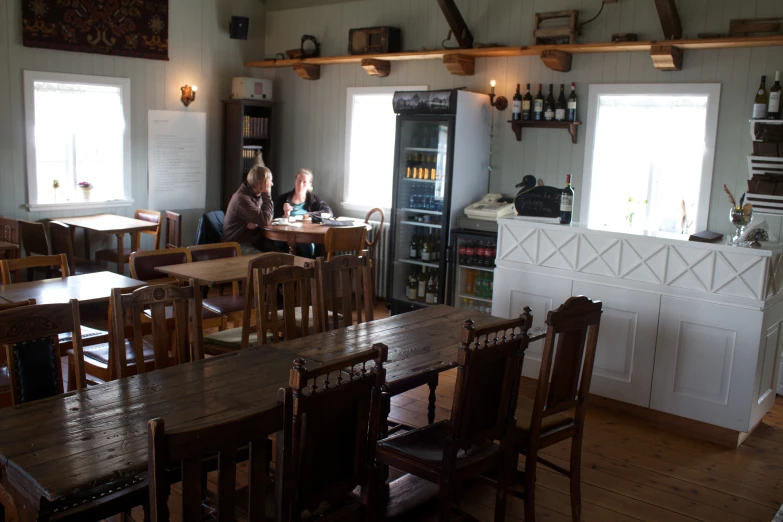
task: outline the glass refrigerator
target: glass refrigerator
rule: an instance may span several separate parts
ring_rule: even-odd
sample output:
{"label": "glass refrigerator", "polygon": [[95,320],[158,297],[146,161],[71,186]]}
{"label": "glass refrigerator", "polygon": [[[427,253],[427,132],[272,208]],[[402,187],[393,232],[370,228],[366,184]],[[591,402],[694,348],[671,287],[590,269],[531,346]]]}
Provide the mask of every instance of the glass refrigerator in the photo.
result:
{"label": "glass refrigerator", "polygon": [[[449,275],[449,284],[446,303],[458,308],[491,315],[495,262],[497,243],[497,222],[483,223],[476,221],[474,226],[452,229],[451,240]],[[461,218],[460,225],[473,220]]]}
{"label": "glass refrigerator", "polygon": [[487,192],[491,108],[487,95],[461,90],[442,91],[400,91],[394,94],[393,103],[397,118],[391,227],[391,241],[388,260],[391,271],[388,282],[387,295],[392,315],[433,305],[446,303],[447,270],[451,228],[466,206],[478,200]]}

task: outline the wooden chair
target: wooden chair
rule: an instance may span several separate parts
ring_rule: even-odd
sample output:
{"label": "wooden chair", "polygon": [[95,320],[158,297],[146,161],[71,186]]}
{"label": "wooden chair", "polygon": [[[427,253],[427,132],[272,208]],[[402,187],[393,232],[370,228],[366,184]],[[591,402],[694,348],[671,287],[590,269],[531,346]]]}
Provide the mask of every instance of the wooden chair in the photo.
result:
{"label": "wooden chair", "polygon": [[[277,463],[283,463],[283,478],[276,478],[278,504],[285,508],[284,519],[296,522],[307,518],[307,511],[320,520],[341,520],[349,513],[361,508],[360,502],[346,500],[357,486],[361,486],[364,505],[375,505],[376,475],[373,466],[380,416],[381,389],[386,378],[383,364],[387,361],[388,348],[382,344],[375,344],[372,348],[310,369],[305,367],[305,361],[297,358],[290,373],[291,394],[287,399],[291,404],[292,428],[283,443],[277,439]],[[373,361],[375,367],[367,367]],[[331,510],[325,513],[327,504]]]}
{"label": "wooden chair", "polygon": [[[327,261],[320,257],[316,259],[316,304],[314,312],[316,328],[320,331],[326,331],[353,324],[353,308],[355,303],[356,324],[360,324],[365,321],[372,321],[374,317],[373,313],[374,303],[371,280],[369,273],[371,264],[367,256],[341,255]],[[364,320],[361,313],[364,312]]]}
{"label": "wooden chair", "polygon": [[76,389],[85,388],[85,374],[83,362],[83,347],[79,325],[80,321],[78,300],[72,299],[69,303],[19,306],[0,311],[0,338],[5,348],[8,367],[11,399],[14,406],[64,393],[59,334],[67,333],[72,336],[74,352]]}
{"label": "wooden chair", "polygon": [[[153,370],[161,369],[176,364],[203,359],[203,330],[201,316],[201,295],[191,279],[191,286],[181,287],[173,285],[152,285],[139,288],[128,294],[123,294],[121,289],[112,289],[111,297],[112,315],[112,327],[117,365],[117,374],[121,377],[128,375],[128,368],[135,365],[135,373],[146,373],[149,364],[145,364],[144,341],[144,332],[141,317],[146,309],[150,308],[153,356]],[[133,332],[132,345],[135,361],[129,362],[125,351],[116,347],[125,347],[126,315],[130,315]],[[166,307],[173,306],[174,334],[173,348],[169,333]],[[171,346],[173,353],[168,352]]]}
{"label": "wooden chair", "polygon": [[[52,254],[49,245],[44,224],[39,222],[32,222],[19,220],[18,224],[21,237],[21,245],[24,251],[25,257],[38,256],[47,256]],[[27,272],[27,280],[31,282],[34,278],[34,269],[30,268]],[[45,277],[49,278],[53,277],[48,270]]]}
{"label": "wooden chair", "polygon": [[[221,295],[213,297],[204,297],[203,302],[204,307],[222,316],[226,316],[227,320],[237,324],[242,320],[245,300],[240,294],[240,286],[238,281],[233,281],[231,285],[231,295]],[[196,262],[228,258],[241,257],[241,246],[235,242],[190,246],[188,249],[192,262]]]}
{"label": "wooden chair", "polygon": [[[5,350],[0,350],[0,408],[8,407],[12,405],[12,401],[10,393],[11,388],[10,381],[10,375],[7,362]],[[11,303],[0,303],[0,312],[24,306],[33,305],[37,303],[34,299],[29,299],[26,301]]]}
{"label": "wooden chair", "polygon": [[377,264],[375,251],[377,245],[380,241],[385,233],[384,228],[385,217],[382,209],[378,208],[373,208],[367,213],[364,221],[367,226],[370,222],[372,215],[378,213],[380,217],[380,224],[377,233],[375,233],[371,241],[368,235],[366,235],[365,243],[367,255],[371,261],[370,277],[372,282],[373,296],[377,296],[377,292],[375,268],[376,264]]}
{"label": "wooden chair", "polygon": [[39,255],[17,259],[0,260],[0,284],[13,284],[11,275],[25,269],[41,269],[45,271],[48,277],[68,277],[70,274],[68,266],[67,258],[65,254],[57,255]]}
{"label": "wooden chair", "polygon": [[327,261],[331,260],[335,254],[343,252],[355,252],[358,256],[364,250],[366,241],[366,229],[364,225],[359,226],[341,227],[330,227],[327,231],[324,238],[324,249],[327,257]]}
{"label": "wooden chair", "polygon": [[[21,246],[19,228],[19,224],[18,220],[0,217],[0,241],[3,241]],[[16,258],[21,256],[20,248],[15,250],[9,250],[4,253],[4,257],[8,259]]]}
{"label": "wooden chair", "polygon": [[461,344],[458,354],[458,371],[450,419],[379,441],[376,456],[379,463],[412,474],[439,485],[439,519],[444,522],[450,520],[456,487],[464,480],[492,470],[499,469],[495,510],[495,522],[505,521],[506,494],[511,483],[516,460],[516,453],[513,446],[514,413],[516,406],[523,355],[529,343],[528,331],[533,322],[528,310],[520,318],[476,330],[473,321],[466,319],[461,335]]}
{"label": "wooden chair", "polygon": [[181,214],[169,211],[165,211],[166,221],[166,233],[165,248],[182,248],[182,229]]}
{"label": "wooden chair", "polygon": [[[581,520],[581,497],[580,474],[583,425],[587,399],[592,375],[602,308],[600,300],[594,302],[583,296],[570,298],[556,310],[549,312],[546,322],[547,326],[535,399],[520,398],[516,413],[516,427],[514,433],[514,443],[517,451],[526,456],[525,472],[518,478],[524,485],[524,500],[526,521],[535,522],[535,490],[537,461],[570,478],[570,486],[572,518],[574,522]],[[538,451],[569,438],[571,442],[570,471],[565,469],[542,458]]]}
{"label": "wooden chair", "polygon": [[71,273],[71,275],[77,275],[100,272],[105,270],[102,266],[87,259],[78,258],[74,253],[73,236],[71,227],[58,221],[50,221],[49,227],[51,242],[51,250],[54,255],[64,254],[66,256]]}
{"label": "wooden chair", "polygon": [[[237,507],[246,514],[248,522],[265,522],[272,519],[272,514],[267,515],[265,511],[265,496],[269,473],[267,445],[268,436],[276,433],[280,441],[284,438],[283,427],[287,425],[282,403],[279,408],[252,414],[236,419],[186,429],[166,430],[164,420],[159,418],[150,420],[148,424],[148,471],[150,518],[152,522],[169,521],[168,501],[170,492],[171,475],[170,468],[177,467],[181,470],[182,493],[181,498],[181,520],[191,522],[207,520],[233,521]],[[204,460],[213,458],[217,453],[218,473],[217,512],[209,515],[202,505],[205,490],[203,477],[207,470]],[[235,490],[237,453],[249,453],[247,470],[248,478],[247,505],[240,508]],[[284,400],[285,391],[280,389],[279,400]]]}
{"label": "wooden chair", "polygon": [[[251,331],[252,321],[252,311],[256,303],[254,288],[254,271],[259,270],[263,273],[267,273],[281,266],[292,266],[295,262],[295,256],[290,254],[270,252],[257,256],[248,262],[248,273],[243,285],[245,289],[244,296],[244,306],[241,327],[226,330],[205,337],[205,351],[211,355],[215,355],[246,348],[251,344],[258,344],[257,334]],[[271,314],[272,309],[277,309],[276,299],[273,307],[271,296],[265,296],[262,301],[268,303],[267,308]]]}
{"label": "wooden chair", "polygon": [[[265,274],[261,269],[256,269],[253,276],[256,314],[256,334],[260,344],[265,344],[269,341],[276,343],[280,341],[282,332],[282,339],[290,340],[309,335],[311,331],[309,314],[300,311],[310,307],[311,301],[310,289],[315,269],[295,266],[283,266]],[[266,297],[271,297],[275,302],[279,292],[283,299],[282,317],[278,315],[276,306],[270,310]],[[314,327],[312,333],[316,333]]]}
{"label": "wooden chair", "polygon": [[[135,211],[134,215],[134,219],[159,224],[156,228],[152,230],[141,231],[135,233],[135,243],[140,249],[141,234],[150,235],[154,237],[154,250],[160,249],[161,229],[160,225],[161,217],[160,212],[149,210],[140,209]],[[122,250],[124,262],[128,263],[133,252],[131,248],[127,248],[122,245],[118,245],[118,247],[100,250],[95,253],[95,260],[111,263],[117,263],[118,255],[118,248]]]}

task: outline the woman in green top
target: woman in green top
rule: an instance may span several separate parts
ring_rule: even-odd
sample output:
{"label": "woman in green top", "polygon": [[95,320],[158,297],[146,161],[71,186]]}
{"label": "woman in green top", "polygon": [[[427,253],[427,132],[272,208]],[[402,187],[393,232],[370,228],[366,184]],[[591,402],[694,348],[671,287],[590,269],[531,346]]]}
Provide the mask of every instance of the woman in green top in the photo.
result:
{"label": "woman in green top", "polygon": [[[309,215],[315,222],[319,222],[323,213],[333,214],[332,209],[324,200],[312,192],[313,184],[313,173],[307,169],[300,169],[297,173],[295,179],[294,190],[280,195],[275,201],[274,208],[274,217],[292,217]],[[308,257],[313,257],[316,251],[313,244],[297,244],[297,255]],[[280,248],[287,251],[285,244],[281,242]]]}

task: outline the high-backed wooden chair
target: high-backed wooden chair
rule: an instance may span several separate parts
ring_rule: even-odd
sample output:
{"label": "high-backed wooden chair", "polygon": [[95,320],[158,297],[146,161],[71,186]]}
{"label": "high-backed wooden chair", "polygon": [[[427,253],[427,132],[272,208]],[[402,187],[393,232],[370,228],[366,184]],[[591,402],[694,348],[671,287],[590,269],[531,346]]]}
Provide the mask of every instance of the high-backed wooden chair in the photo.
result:
{"label": "high-backed wooden chair", "polygon": [[[161,216],[160,212],[149,210],[140,209],[135,211],[134,215],[134,219],[159,224],[155,229],[137,232],[135,234],[135,244],[139,246],[139,250],[141,250],[141,234],[154,236],[154,243],[153,250],[160,250],[161,236],[161,225],[160,227]],[[117,263],[119,247],[122,251],[123,258],[125,263],[129,262],[130,257],[133,252],[131,247],[125,247],[119,244],[117,248],[111,248],[100,250],[95,253],[95,259],[99,261],[104,261],[110,263]]]}
{"label": "high-backed wooden chair", "polygon": [[20,245],[19,249],[5,251],[4,256],[6,258],[15,258],[21,256],[21,245],[18,220],[8,218],[0,217],[0,241],[4,241],[12,244]]}
{"label": "high-backed wooden chair", "polygon": [[[0,408],[4,408],[12,405],[12,401],[10,393],[10,376],[8,368],[5,350],[0,350]],[[24,306],[37,304],[33,298],[25,301],[12,303],[0,303],[0,312]]]}
{"label": "high-backed wooden chair", "polygon": [[132,278],[143,281],[158,284],[175,283],[177,280],[155,270],[156,267],[189,263],[191,259],[189,251],[184,248],[179,248],[175,249],[143,251],[134,252],[129,259],[129,269]]}
{"label": "high-backed wooden chair", "polygon": [[[21,243],[26,257],[35,256],[44,256],[51,255],[51,251],[49,245],[44,224],[39,222],[32,222],[19,220],[18,224],[21,237]],[[33,281],[35,269],[31,268],[27,270],[27,280]],[[48,278],[52,277],[51,273],[47,270],[46,277]]]}
{"label": "high-backed wooden chair", "polygon": [[182,229],[181,214],[169,211],[165,211],[166,221],[166,233],[165,248],[182,248]]}
{"label": "high-backed wooden chair", "polygon": [[306,368],[304,359],[296,359],[290,375],[292,423],[290,437],[283,444],[277,443],[277,463],[283,462],[284,475],[278,484],[278,500],[290,517],[284,519],[298,522],[306,518],[308,512],[322,520],[341,520],[347,513],[362,507],[360,502],[346,500],[357,486],[361,486],[365,504],[374,505],[374,490],[378,486],[373,465],[380,418],[381,388],[386,380],[383,364],[387,361],[388,348],[382,344],[375,344],[372,348],[313,368]]}
{"label": "high-backed wooden chair", "polygon": [[74,253],[73,236],[71,227],[58,221],[50,221],[49,227],[51,242],[51,250],[54,255],[64,254],[67,259],[71,275],[77,275],[100,272],[105,270],[102,266],[87,259],[78,258]]}
{"label": "high-backed wooden chair", "polygon": [[53,396],[64,392],[59,338],[59,334],[67,333],[71,335],[74,352],[76,389],[81,389],[86,385],[83,361],[83,345],[79,326],[80,321],[78,300],[72,300],[68,303],[20,306],[0,311],[0,338],[5,349],[8,367],[12,404],[16,405]]}
{"label": "high-backed wooden chair", "polygon": [[9,284],[13,283],[12,274],[17,273],[21,270],[26,269],[30,270],[35,269],[44,270],[49,278],[60,277],[66,277],[70,275],[66,254],[60,254],[58,255],[43,255],[14,259],[0,260],[0,284]]}
{"label": "high-backed wooden chair", "polygon": [[[145,373],[150,365],[145,364],[145,349],[143,324],[141,318],[146,308],[150,310],[152,337],[152,346],[154,353],[152,366],[154,370],[203,358],[203,329],[201,317],[201,295],[191,279],[191,286],[159,285],[144,286],[126,294],[122,294],[122,289],[112,289],[111,300],[112,312],[112,327],[118,376],[123,377],[128,375],[129,367],[135,366],[135,373]],[[135,362],[129,363],[125,349],[116,349],[125,346],[126,332],[126,319],[129,315],[133,331],[131,344]],[[173,307],[174,334],[173,343],[169,333],[166,307]]]}
{"label": "high-backed wooden chair", "polygon": [[[257,335],[252,326],[252,311],[255,305],[254,278],[254,271],[259,270],[263,273],[267,273],[281,266],[293,266],[296,259],[294,255],[283,253],[269,252],[255,257],[248,262],[248,273],[244,283],[244,306],[241,327],[226,330],[205,337],[206,352],[211,355],[215,355],[246,348],[252,344],[258,344]],[[267,311],[277,310],[276,296],[273,304],[271,296],[265,296],[263,301],[267,303]]]}
{"label": "high-backed wooden chair", "polygon": [[[242,313],[244,309],[245,300],[240,294],[240,288],[238,280],[231,283],[231,294],[203,298],[203,305],[204,307],[220,315],[226,316],[228,320],[238,324],[242,319]],[[192,262],[196,262],[237,257],[241,256],[241,248],[239,244],[235,242],[200,245],[196,245],[188,247]]]}
{"label": "high-backed wooden chair", "polygon": [[[192,522],[208,520],[233,521],[236,508],[246,513],[248,522],[265,522],[273,519],[273,514],[265,512],[265,495],[269,472],[267,453],[267,437],[275,433],[281,441],[284,436],[282,432],[285,421],[283,407],[189,429],[166,430],[164,420],[159,418],[150,420],[148,424],[148,471],[150,515],[153,522],[169,521],[170,468],[178,466],[181,470],[182,491],[181,498],[181,520]],[[217,512],[209,515],[202,505],[202,500],[205,493],[203,477],[207,467],[202,467],[205,459],[212,458],[217,454],[218,482]],[[239,506],[235,490],[237,452],[246,448],[249,455],[247,469],[248,477],[247,506]],[[284,389],[278,397],[283,400]]]}
{"label": "high-backed wooden chair", "polygon": [[326,261],[320,257],[316,259],[316,306],[314,307],[315,323],[320,332],[354,324],[352,319],[355,311],[357,325],[374,319],[373,310],[374,299],[370,274],[371,261],[365,256],[349,255],[341,255]]}
{"label": "high-backed wooden chair", "polygon": [[[282,339],[290,340],[309,335],[318,331],[311,324],[309,314],[301,311],[309,308],[311,304],[311,285],[314,274],[314,269],[295,266],[283,266],[265,274],[261,269],[256,269],[253,276],[256,314],[256,335],[261,345],[269,342],[278,342]],[[283,304],[282,314],[278,315],[276,305],[271,314],[267,303],[270,296],[276,303],[276,298],[281,293]]]}
{"label": "high-backed wooden chair", "polygon": [[[570,298],[557,309],[549,312],[546,320],[547,334],[544,344],[535,400],[520,398],[516,413],[516,424],[514,440],[516,450],[526,456],[525,472],[518,478],[524,485],[525,521],[535,522],[535,496],[536,468],[538,462],[570,478],[570,486],[572,518],[574,522],[581,520],[581,493],[580,480],[581,452],[584,417],[591,380],[603,303],[580,296]],[[571,442],[570,470],[565,469],[541,457],[539,450],[570,438]]]}
{"label": "high-backed wooden chair", "polygon": [[458,370],[450,420],[440,422],[379,441],[376,457],[379,463],[407,472],[440,485],[439,508],[441,522],[450,520],[456,486],[466,479],[499,468],[495,512],[495,522],[505,521],[506,493],[512,481],[516,460],[516,453],[513,446],[514,413],[516,406],[523,355],[529,343],[528,332],[533,319],[527,310],[520,318],[476,330],[472,320],[466,320],[461,333],[461,344],[458,354]]}
{"label": "high-backed wooden chair", "polygon": [[366,237],[366,228],[363,224],[358,226],[342,227],[330,227],[327,231],[324,238],[324,250],[327,256],[327,260],[331,260],[335,254],[343,252],[353,252],[359,255],[365,249]]}
{"label": "high-backed wooden chair", "polygon": [[381,240],[385,234],[384,230],[385,216],[383,210],[379,208],[372,208],[366,215],[364,223],[369,224],[373,215],[377,213],[379,216],[379,220],[380,224],[377,231],[370,240],[369,234],[366,234],[366,247],[367,255],[371,261],[371,267],[370,274],[372,282],[373,296],[377,296],[377,292],[375,268],[377,263],[376,258],[376,249],[377,245]]}

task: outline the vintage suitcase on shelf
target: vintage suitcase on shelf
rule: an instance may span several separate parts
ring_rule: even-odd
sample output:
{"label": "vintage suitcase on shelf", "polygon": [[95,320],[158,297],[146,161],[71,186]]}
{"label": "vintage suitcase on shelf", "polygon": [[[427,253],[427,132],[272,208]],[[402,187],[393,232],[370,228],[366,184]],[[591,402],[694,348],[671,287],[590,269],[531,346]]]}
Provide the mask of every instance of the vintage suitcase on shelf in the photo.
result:
{"label": "vintage suitcase on shelf", "polygon": [[349,30],[349,42],[348,51],[350,55],[380,54],[401,52],[402,48],[401,30],[397,28],[385,26],[354,29]]}

